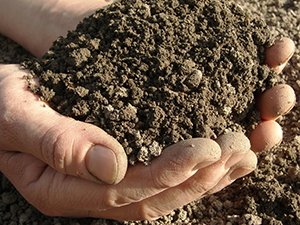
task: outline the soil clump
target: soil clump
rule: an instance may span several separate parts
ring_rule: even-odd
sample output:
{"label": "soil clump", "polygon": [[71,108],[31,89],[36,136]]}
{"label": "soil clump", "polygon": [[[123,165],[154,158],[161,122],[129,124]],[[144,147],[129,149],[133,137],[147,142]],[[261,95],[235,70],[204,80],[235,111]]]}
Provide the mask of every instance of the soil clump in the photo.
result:
{"label": "soil clump", "polygon": [[76,30],[68,33],[66,38],[59,38],[48,52],[40,60],[27,62],[26,67],[31,69],[33,75],[40,78],[41,87],[30,87],[60,113],[99,126],[116,138],[124,147],[131,164],[141,161],[147,164],[154,157],[160,155],[164,148],[181,140],[196,137],[214,138],[228,131],[237,131],[247,133],[259,118],[254,109],[254,95],[279,82],[279,78],[275,72],[262,64],[265,47],[271,45],[273,40],[265,22],[252,16],[237,5],[226,1],[172,0],[168,1],[132,0],[118,2],[107,8],[100,10],[79,24]]}

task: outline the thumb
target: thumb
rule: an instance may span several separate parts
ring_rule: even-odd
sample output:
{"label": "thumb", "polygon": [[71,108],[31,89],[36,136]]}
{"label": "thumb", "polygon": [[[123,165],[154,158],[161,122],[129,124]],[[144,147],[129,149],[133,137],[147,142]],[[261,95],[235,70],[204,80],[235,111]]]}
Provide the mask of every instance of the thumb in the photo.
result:
{"label": "thumb", "polygon": [[59,172],[83,178],[84,179],[96,182],[101,181],[112,185],[121,181],[125,175],[127,168],[127,157],[121,145],[112,137],[101,129],[93,125],[81,122],[61,115],[53,110],[44,103],[38,100],[38,96],[32,94],[27,88],[27,83],[23,78],[27,72],[19,70],[17,65],[0,66],[0,110],[2,113],[0,116],[0,142],[1,150],[12,151],[17,151],[31,154],[40,159]]}

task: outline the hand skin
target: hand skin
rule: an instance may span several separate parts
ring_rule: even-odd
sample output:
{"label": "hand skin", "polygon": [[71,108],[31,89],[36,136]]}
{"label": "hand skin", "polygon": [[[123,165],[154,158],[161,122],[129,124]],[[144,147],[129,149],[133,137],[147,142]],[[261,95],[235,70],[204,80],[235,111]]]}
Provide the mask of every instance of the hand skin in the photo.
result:
{"label": "hand skin", "polygon": [[73,0],[69,1],[65,0],[9,0],[0,0],[0,33],[10,38],[18,43],[37,57],[41,57],[51,46],[53,42],[57,37],[66,35],[68,30],[73,30],[82,19],[92,14],[95,10],[109,5],[113,1],[97,0],[90,0],[86,1],[80,0]]}
{"label": "hand skin", "polygon": [[[194,200],[214,193],[229,185],[235,180],[251,172],[255,169],[257,161],[255,154],[250,149],[250,143],[256,142],[256,138],[248,140],[244,135],[236,133],[229,133],[220,137],[216,141],[198,138],[182,141],[165,149],[162,155],[154,159],[148,167],[142,164],[127,168],[127,158],[121,145],[112,137],[99,128],[61,115],[54,111],[27,89],[27,82],[23,78],[29,71],[19,70],[19,65],[0,65],[0,169],[3,173],[29,202],[44,214],[52,216],[97,217],[119,220],[154,220]],[[0,5],[8,4],[7,12],[11,10],[16,10],[22,14],[24,10],[8,8],[14,6],[12,2],[20,4],[25,9],[26,15],[19,15],[11,25],[18,26],[18,19],[21,24],[23,19],[33,15],[43,26],[30,27],[16,32],[0,21],[0,31],[20,43],[30,51],[37,56],[42,55],[49,46],[48,41],[56,39],[51,34],[53,29],[54,36],[63,35],[62,31],[73,29],[73,25],[83,18],[81,13],[79,17],[73,17],[79,12],[90,12],[108,3],[102,1],[82,1],[89,6],[78,9],[73,13],[74,7],[68,6],[81,1],[53,0],[35,1],[31,0],[15,1],[6,1],[0,0]],[[274,64],[274,68],[279,64],[285,64],[294,50],[290,45],[281,43],[281,48],[287,51],[288,55],[282,50],[278,52],[283,60]],[[267,137],[271,137],[279,130],[255,129],[254,131],[262,132]],[[69,21],[74,21],[64,28],[58,19],[60,14]],[[271,47],[265,51],[269,62],[275,62]],[[45,3],[44,14],[33,13]],[[286,113],[291,108],[292,104],[284,106],[282,112]],[[276,117],[268,119],[274,124]],[[5,11],[1,6],[0,15]],[[102,180],[112,185],[103,184]],[[47,17],[54,18],[50,21]],[[52,17],[53,12],[56,16]]]}

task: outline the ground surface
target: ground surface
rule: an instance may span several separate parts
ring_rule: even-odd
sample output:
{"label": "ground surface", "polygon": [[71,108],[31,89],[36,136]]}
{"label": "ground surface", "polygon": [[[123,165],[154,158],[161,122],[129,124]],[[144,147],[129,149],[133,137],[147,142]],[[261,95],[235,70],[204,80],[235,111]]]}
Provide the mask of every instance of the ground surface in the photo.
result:
{"label": "ground surface", "polygon": [[[300,200],[300,180],[299,165],[300,161],[299,154],[300,136],[299,127],[300,123],[299,116],[299,106],[297,103],[292,113],[278,120],[284,128],[284,140],[282,144],[268,152],[259,155],[259,165],[255,172],[243,179],[238,180],[234,184],[217,194],[188,205],[153,223],[154,224],[272,224],[300,224],[300,212],[299,208]],[[299,1],[265,1],[261,3],[256,1],[237,1],[245,10],[265,19],[273,35],[278,36],[288,36],[294,40],[297,48],[295,55],[283,73],[283,78],[294,88],[299,100],[300,88],[299,73],[300,65],[299,46],[300,26],[299,22],[300,6]],[[25,201],[15,190],[5,177],[2,177],[0,208],[0,224],[123,224],[139,224],[127,222],[122,223],[109,220],[52,218],[42,215]],[[4,37],[0,37],[0,62],[11,63],[18,63],[31,56],[19,46]],[[145,221],[140,224],[147,224]]]}

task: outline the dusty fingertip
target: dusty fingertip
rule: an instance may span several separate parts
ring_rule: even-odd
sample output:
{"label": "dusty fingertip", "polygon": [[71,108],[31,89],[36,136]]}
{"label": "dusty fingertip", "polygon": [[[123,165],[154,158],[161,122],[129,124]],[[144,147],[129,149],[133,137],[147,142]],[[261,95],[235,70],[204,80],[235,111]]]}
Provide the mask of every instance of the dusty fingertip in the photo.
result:
{"label": "dusty fingertip", "polygon": [[260,97],[257,104],[257,108],[260,113],[261,118],[264,120],[274,120],[278,118],[279,116],[287,114],[294,106],[296,102],[296,95],[292,87],[288,85],[284,84],[279,84],[265,91]]}
{"label": "dusty fingertip", "polygon": [[233,155],[231,154],[242,153],[248,151],[250,148],[250,144],[249,140],[243,133],[229,132],[217,138],[216,142],[219,144],[224,154]]}
{"label": "dusty fingertip", "polygon": [[249,137],[249,139],[251,143],[251,150],[255,152],[263,151],[264,150],[268,150],[272,148],[276,145],[280,143],[282,140],[283,134],[282,130],[280,126],[276,121],[272,120],[268,121],[264,121],[258,124],[256,128],[252,131]]}
{"label": "dusty fingertip", "polygon": [[276,42],[270,47],[266,48],[265,52],[265,56],[266,58],[264,63],[273,68],[274,68],[277,73],[280,73],[284,67],[286,63],[287,63],[294,53],[295,49],[295,45],[293,41],[290,39],[285,37],[274,41]]}
{"label": "dusty fingertip", "polygon": [[178,146],[180,147],[180,151],[185,151],[185,156],[189,155],[189,154],[193,157],[195,157],[194,154],[198,154],[197,155],[201,161],[194,169],[199,169],[208,165],[220,159],[221,155],[221,150],[218,144],[214,141],[210,139],[200,138],[194,138],[192,139],[188,139],[184,141],[181,142]]}

